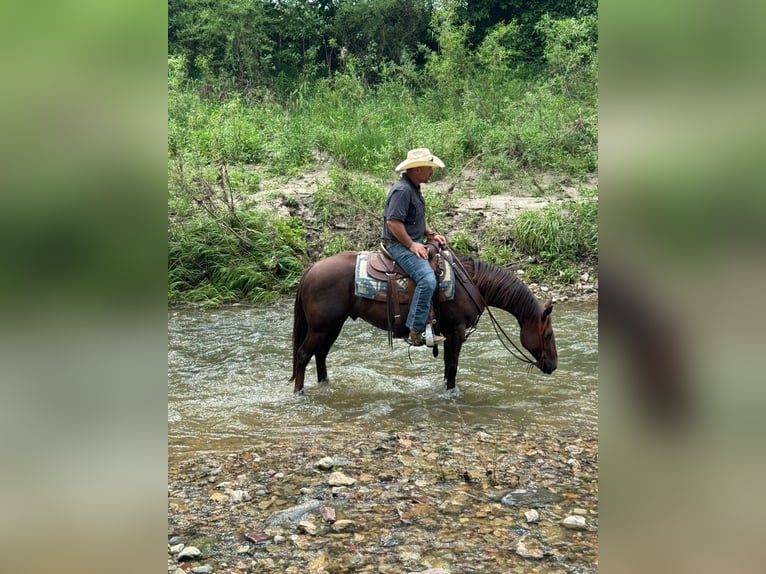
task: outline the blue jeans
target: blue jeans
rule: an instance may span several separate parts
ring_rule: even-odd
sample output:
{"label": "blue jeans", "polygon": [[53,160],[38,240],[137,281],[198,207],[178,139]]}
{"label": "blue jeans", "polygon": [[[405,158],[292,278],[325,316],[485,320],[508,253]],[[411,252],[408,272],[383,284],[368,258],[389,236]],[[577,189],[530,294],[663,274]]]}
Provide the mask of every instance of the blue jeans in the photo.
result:
{"label": "blue jeans", "polygon": [[386,248],[396,261],[409,275],[416,285],[406,321],[406,326],[420,333],[424,332],[433,294],[437,285],[436,278],[428,260],[420,258],[402,244],[397,242],[386,244]]}

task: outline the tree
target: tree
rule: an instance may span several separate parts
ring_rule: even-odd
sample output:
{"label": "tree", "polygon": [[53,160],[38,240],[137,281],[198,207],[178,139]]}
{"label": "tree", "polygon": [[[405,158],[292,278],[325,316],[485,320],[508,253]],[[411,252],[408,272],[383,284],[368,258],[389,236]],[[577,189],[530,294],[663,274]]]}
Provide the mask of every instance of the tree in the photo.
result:
{"label": "tree", "polygon": [[189,76],[198,79],[205,75],[213,76],[207,80],[233,79],[241,86],[251,86],[267,79],[273,71],[272,58],[274,47],[269,32],[272,27],[272,18],[268,3],[255,0],[169,0],[168,8],[169,28],[168,33],[169,53],[184,55],[189,66]]}
{"label": "tree", "polygon": [[472,0],[468,2],[463,2],[457,11],[459,18],[472,26],[472,31],[468,38],[471,46],[478,46],[493,27],[498,24],[516,22],[520,27],[517,44],[514,48],[520,53],[525,55],[527,61],[533,64],[543,62],[544,40],[537,29],[538,23],[545,13],[554,19],[569,17],[597,16],[597,0]]}
{"label": "tree", "polygon": [[429,43],[429,26],[431,15],[429,4],[421,0],[361,0],[340,2],[334,22],[335,37],[340,48],[345,48],[348,55],[354,58],[357,63],[357,71],[361,73],[369,83],[375,83],[378,78],[379,67],[382,62],[402,63],[403,56],[418,53],[420,45]]}

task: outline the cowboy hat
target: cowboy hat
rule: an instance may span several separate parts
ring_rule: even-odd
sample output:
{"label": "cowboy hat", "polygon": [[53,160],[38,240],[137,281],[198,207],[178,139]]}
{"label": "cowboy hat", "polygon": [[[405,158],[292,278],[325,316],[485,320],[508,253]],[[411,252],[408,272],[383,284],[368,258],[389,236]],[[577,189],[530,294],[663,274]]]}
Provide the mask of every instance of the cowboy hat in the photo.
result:
{"label": "cowboy hat", "polygon": [[441,159],[431,153],[428,148],[417,148],[409,151],[405,160],[395,167],[395,171],[400,172],[412,168],[423,166],[428,166],[444,168],[446,166]]}

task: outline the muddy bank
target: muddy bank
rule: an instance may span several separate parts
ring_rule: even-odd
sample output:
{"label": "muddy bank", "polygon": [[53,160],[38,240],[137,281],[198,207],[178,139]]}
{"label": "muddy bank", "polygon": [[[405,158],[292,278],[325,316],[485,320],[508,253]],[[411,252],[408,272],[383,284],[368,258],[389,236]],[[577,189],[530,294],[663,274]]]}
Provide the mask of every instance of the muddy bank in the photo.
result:
{"label": "muddy bank", "polygon": [[523,429],[467,427],[457,423],[451,428],[424,425],[407,428],[364,430],[351,424],[321,434],[270,441],[267,436],[252,440],[252,446],[238,453],[183,456],[168,461],[168,571],[249,573],[254,572],[328,573],[357,572],[507,573],[522,572],[587,573],[597,571],[598,487],[598,446],[596,433],[578,428],[558,430],[529,426]]}

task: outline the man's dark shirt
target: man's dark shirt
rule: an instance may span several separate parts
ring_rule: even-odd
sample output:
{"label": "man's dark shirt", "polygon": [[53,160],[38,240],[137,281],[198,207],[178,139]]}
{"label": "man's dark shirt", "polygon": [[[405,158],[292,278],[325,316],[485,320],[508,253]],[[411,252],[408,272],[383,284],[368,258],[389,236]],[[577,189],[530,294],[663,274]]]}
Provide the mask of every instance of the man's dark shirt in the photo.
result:
{"label": "man's dark shirt", "polygon": [[425,202],[420,190],[420,186],[416,186],[409,178],[405,172],[399,180],[393,184],[388,194],[384,211],[382,239],[386,241],[397,241],[386,223],[388,219],[398,220],[403,223],[410,238],[414,241],[421,241],[425,233]]}

